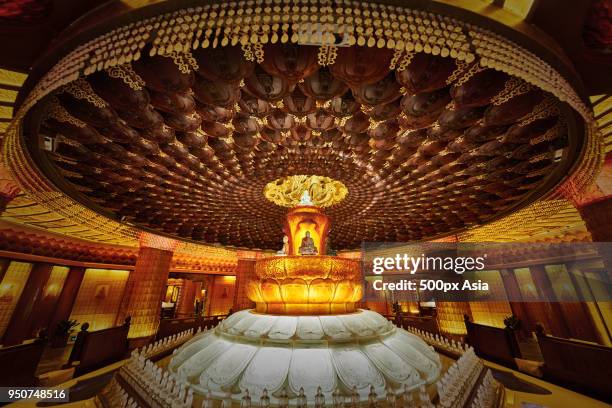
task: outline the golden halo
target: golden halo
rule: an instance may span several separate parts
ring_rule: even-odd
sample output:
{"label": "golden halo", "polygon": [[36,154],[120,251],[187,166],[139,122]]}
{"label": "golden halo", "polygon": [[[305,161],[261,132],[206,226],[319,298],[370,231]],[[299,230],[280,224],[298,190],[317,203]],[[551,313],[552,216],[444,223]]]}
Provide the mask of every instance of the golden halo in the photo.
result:
{"label": "golden halo", "polygon": [[268,183],[264,188],[263,192],[265,197],[276,205],[287,207],[294,207],[298,205],[304,192],[308,191],[313,205],[320,207],[328,207],[339,203],[344,200],[348,192],[347,187],[341,182],[324,176],[310,175],[295,175],[283,177]]}

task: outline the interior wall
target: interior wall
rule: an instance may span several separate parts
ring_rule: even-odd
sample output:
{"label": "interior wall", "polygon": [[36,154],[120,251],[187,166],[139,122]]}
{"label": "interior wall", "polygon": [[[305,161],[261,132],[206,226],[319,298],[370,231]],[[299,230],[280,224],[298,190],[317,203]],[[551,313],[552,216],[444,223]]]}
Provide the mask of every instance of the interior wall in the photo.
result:
{"label": "interior wall", "polygon": [[88,322],[90,325],[89,331],[94,331],[114,326],[115,321],[124,292],[126,283],[129,275],[129,271],[123,270],[93,269],[86,269],[85,275],[81,284],[70,318],[78,321],[79,325]]}
{"label": "interior wall", "polygon": [[65,266],[59,266],[55,265],[52,269],[50,276],[42,292],[42,297],[39,304],[37,305],[35,314],[33,316],[31,327],[31,335],[36,336],[40,330],[45,328],[52,330],[53,328],[47,327],[54,312],[70,268]]}
{"label": "interior wall", "polygon": [[33,264],[23,262],[11,261],[0,284],[0,338],[2,337],[9,323],[14,310],[27,281]]}
{"label": "interior wall", "polygon": [[217,275],[213,277],[211,286],[208,290],[209,302],[208,313],[206,314],[211,316],[228,314],[232,308],[233,304],[235,287],[236,277],[227,275],[223,276]]}
{"label": "interior wall", "polygon": [[[470,302],[470,308],[472,315],[473,322],[493,327],[504,328],[504,319],[513,314],[509,302],[505,301],[486,301],[484,302]],[[507,298],[505,290],[499,270],[490,271],[474,272],[474,279],[482,279],[486,273],[486,278],[489,283],[489,290],[493,297],[497,299],[502,299]]]}

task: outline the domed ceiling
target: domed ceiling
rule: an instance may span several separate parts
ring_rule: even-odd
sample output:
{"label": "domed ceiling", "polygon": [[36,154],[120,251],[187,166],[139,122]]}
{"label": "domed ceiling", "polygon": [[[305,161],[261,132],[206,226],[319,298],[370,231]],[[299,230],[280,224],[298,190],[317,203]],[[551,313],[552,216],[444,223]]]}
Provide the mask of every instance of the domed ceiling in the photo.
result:
{"label": "domed ceiling", "polygon": [[482,65],[477,58],[458,59],[446,52],[403,51],[353,42],[337,47],[320,47],[286,39],[254,47],[227,44],[195,48],[190,53],[154,52],[145,40],[141,58],[82,75],[40,101],[35,131],[25,134],[31,154],[48,178],[71,197],[102,214],[141,228],[182,239],[241,247],[275,249],[281,245],[283,217],[287,210],[264,198],[264,187],[270,182],[291,175],[325,176],[343,183],[349,191],[344,200],[324,210],[332,218],[331,245],[334,249],[356,248],[364,241],[401,241],[431,239],[484,223],[536,199],[558,183],[577,156],[578,136],[567,130],[568,108],[554,96],[517,77]]}

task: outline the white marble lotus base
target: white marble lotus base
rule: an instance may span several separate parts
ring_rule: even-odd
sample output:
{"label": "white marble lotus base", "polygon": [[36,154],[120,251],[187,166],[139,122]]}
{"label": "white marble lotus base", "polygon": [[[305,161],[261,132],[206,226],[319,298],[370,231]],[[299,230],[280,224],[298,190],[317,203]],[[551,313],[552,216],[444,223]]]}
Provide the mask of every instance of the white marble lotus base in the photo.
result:
{"label": "white marble lotus base", "polygon": [[319,386],[329,402],[336,387],[344,395],[350,395],[355,386],[361,399],[366,399],[372,385],[380,398],[384,398],[387,388],[400,394],[405,388],[414,389],[425,383],[430,384],[438,378],[441,368],[439,357],[435,351],[417,336],[395,326],[378,313],[365,310],[342,315],[300,316],[283,316],[259,314],[246,310],[231,315],[214,329],[198,334],[175,352],[168,368],[192,384],[195,391],[204,394],[210,393],[214,398],[229,398],[238,402],[247,388],[253,400],[258,400],[265,387],[273,404],[276,396],[284,388],[292,400],[302,387],[308,400],[312,402]]}

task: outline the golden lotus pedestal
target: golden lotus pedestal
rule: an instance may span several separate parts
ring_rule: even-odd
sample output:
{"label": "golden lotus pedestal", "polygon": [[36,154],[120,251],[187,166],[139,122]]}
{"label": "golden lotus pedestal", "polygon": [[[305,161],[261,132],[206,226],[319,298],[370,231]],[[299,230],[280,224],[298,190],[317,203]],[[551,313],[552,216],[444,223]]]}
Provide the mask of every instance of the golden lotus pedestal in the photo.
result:
{"label": "golden lotus pedestal", "polygon": [[355,303],[362,298],[362,286],[359,280],[360,274],[360,266],[358,261],[331,256],[280,256],[258,260],[255,269],[257,280],[249,282],[248,291],[248,296],[256,305],[256,311],[262,313],[293,315],[310,315],[348,313],[355,311]]}
{"label": "golden lotus pedestal", "polygon": [[289,406],[296,406],[301,399],[313,407],[317,394],[330,402],[336,397],[368,401],[372,388],[381,399],[389,392],[399,395],[406,390],[413,390],[424,384],[430,384],[438,378],[441,368],[440,359],[433,349],[418,337],[397,327],[378,313],[356,308],[356,303],[361,300],[363,288],[359,261],[339,257],[298,255],[300,245],[308,231],[315,249],[325,254],[329,220],[319,207],[298,205],[287,214],[285,229],[288,239],[288,255],[260,259],[256,262],[254,279],[247,284],[247,295],[256,305],[255,310],[241,310],[231,315],[214,329],[198,334],[175,353],[168,368],[188,382],[195,392],[218,400],[231,401],[232,406],[239,407],[247,392],[256,403],[265,393],[271,406],[280,406],[282,401],[289,401]]}
{"label": "golden lotus pedestal", "polygon": [[257,403],[266,390],[271,406],[280,405],[283,399],[288,400],[290,406],[295,406],[300,398],[305,398],[309,406],[314,406],[317,393],[324,396],[326,401],[332,401],[334,397],[355,398],[362,402],[368,401],[372,388],[381,399],[389,392],[399,396],[406,390],[414,390],[424,384],[430,384],[438,378],[441,370],[441,362],[435,351],[418,337],[394,325],[378,313],[354,307],[363,294],[359,261],[331,256],[279,256],[257,260],[255,278],[248,286],[248,295],[256,304],[255,310],[244,310],[234,313],[212,330],[198,334],[175,353],[169,365],[170,370],[189,383],[196,393],[220,400],[229,401],[237,408],[248,390],[253,401]]}

